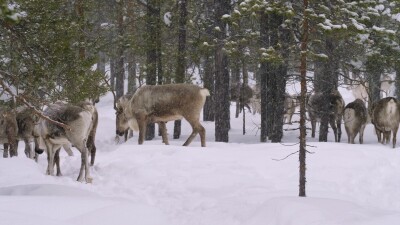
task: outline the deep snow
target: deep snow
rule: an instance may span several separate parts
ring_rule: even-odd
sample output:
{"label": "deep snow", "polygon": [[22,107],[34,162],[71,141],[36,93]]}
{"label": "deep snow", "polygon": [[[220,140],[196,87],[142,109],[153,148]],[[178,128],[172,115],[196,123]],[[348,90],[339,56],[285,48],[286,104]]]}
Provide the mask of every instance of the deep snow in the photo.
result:
{"label": "deep snow", "polygon": [[[18,158],[0,159],[0,212],[1,224],[41,224],[71,224],[100,225],[104,224],[205,225],[245,224],[254,225],[289,225],[336,224],[357,225],[366,224],[383,225],[400,224],[400,144],[394,149],[387,145],[378,144],[371,125],[367,125],[363,144],[348,145],[343,125],[342,143],[334,143],[331,132],[327,143],[317,143],[316,139],[308,138],[308,150],[314,153],[307,155],[307,198],[298,198],[298,154],[293,155],[284,160],[279,160],[298,150],[298,130],[285,131],[283,144],[259,143],[258,129],[259,115],[246,114],[246,135],[242,135],[242,115],[234,119],[234,105],[232,105],[230,143],[214,143],[214,122],[202,122],[207,131],[207,148],[201,148],[198,136],[189,148],[181,146],[190,133],[190,126],[183,121],[183,136],[178,140],[173,140],[171,134],[169,146],[162,145],[160,137],[141,146],[137,145],[137,134],[126,143],[115,144],[115,116],[112,106],[112,96],[108,93],[97,106],[99,113],[99,125],[96,139],[97,155],[95,165],[90,169],[95,182],[90,184],[76,182],[80,164],[79,152],[74,150],[75,156],[69,158],[65,152],[61,153],[62,178],[44,175],[47,164],[45,155],[41,155],[38,164],[23,155],[23,143],[20,147]],[[346,104],[353,100],[351,94],[341,88]],[[170,133],[174,123],[167,123]],[[296,124],[284,128],[297,128]]]}

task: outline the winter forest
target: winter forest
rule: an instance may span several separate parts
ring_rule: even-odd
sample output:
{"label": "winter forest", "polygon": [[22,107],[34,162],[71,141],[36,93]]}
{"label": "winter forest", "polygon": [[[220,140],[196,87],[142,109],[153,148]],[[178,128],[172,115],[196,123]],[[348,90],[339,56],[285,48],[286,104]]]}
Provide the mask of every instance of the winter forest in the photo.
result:
{"label": "winter forest", "polygon": [[400,28],[400,0],[392,0],[109,0],[0,0],[0,149],[0,216],[8,224],[183,224],[299,225],[304,224],[400,224],[400,146],[396,141],[400,118]]}

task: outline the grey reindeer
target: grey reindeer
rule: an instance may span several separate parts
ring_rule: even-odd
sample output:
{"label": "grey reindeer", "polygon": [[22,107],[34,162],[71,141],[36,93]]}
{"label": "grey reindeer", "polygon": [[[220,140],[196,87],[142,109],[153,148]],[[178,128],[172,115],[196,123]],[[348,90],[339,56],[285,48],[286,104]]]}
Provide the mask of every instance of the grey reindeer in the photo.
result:
{"label": "grey reindeer", "polygon": [[343,117],[345,129],[348,137],[348,143],[354,144],[355,142],[355,138],[359,133],[359,143],[363,145],[363,138],[364,130],[366,126],[367,122],[368,114],[364,101],[361,99],[356,99],[356,100],[346,105]]}
{"label": "grey reindeer", "polygon": [[122,106],[117,113],[117,126],[116,133],[121,137],[128,128],[135,130],[139,130],[139,136],[138,143],[143,144],[147,123],[160,123],[161,131],[164,143],[168,144],[166,133],[165,123],[169,121],[185,118],[192,127],[192,133],[183,145],[185,146],[189,145],[197,134],[200,134],[201,146],[205,148],[205,128],[199,123],[201,109],[203,108],[206,98],[209,94],[208,90],[192,84],[168,84],[166,85],[149,85],[143,86],[137,90],[133,96],[127,104]]}

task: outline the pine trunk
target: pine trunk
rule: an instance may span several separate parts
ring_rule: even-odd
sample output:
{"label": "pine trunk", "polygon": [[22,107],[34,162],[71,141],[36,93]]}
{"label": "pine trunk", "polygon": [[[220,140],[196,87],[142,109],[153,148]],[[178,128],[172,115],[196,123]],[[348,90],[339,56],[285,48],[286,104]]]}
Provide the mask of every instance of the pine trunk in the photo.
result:
{"label": "pine trunk", "polygon": [[[157,55],[158,57],[157,50],[157,26],[158,12],[156,8],[156,0],[148,0],[147,3],[146,28],[147,26],[147,51],[146,56],[147,54],[146,61],[146,85],[156,85],[157,77],[157,61],[158,63]],[[152,140],[155,136],[155,128],[154,124],[148,124],[146,131],[146,140]]]}
{"label": "pine trunk", "polygon": [[222,21],[222,16],[229,13],[230,1],[226,0],[214,0],[215,8],[215,20],[216,26],[219,30],[217,28],[215,35],[217,38],[217,44],[215,52],[215,102],[216,100],[215,109],[215,140],[218,142],[229,142],[230,117],[230,111],[229,88],[229,81],[228,58],[226,52],[223,51],[224,43],[225,38],[226,40],[226,31],[227,27],[224,21]]}
{"label": "pine trunk", "polygon": [[301,55],[300,76],[301,90],[300,113],[300,132],[299,161],[299,197],[305,197],[306,195],[306,135],[306,96],[307,90],[306,79],[307,69],[308,33],[308,17],[307,13],[308,7],[308,0],[303,0],[304,5],[303,12],[302,32],[301,43]]}
{"label": "pine trunk", "polygon": [[214,88],[215,82],[214,84],[215,79],[214,78],[213,63],[211,57],[212,56],[205,56],[204,63],[204,79],[203,77],[204,87],[206,88],[210,91],[210,95],[206,100],[203,110],[203,120],[206,121],[213,121],[215,120],[214,97]]}
{"label": "pine trunk", "polygon": [[[267,142],[268,131],[267,110],[268,99],[267,98],[267,88],[268,64],[266,61],[262,61],[260,67],[259,72],[260,80],[261,114],[261,123],[260,127],[261,131],[260,136],[260,141],[263,142]],[[266,13],[262,12],[260,16],[260,47],[267,49],[268,49],[269,38],[268,37],[268,16]]]}
{"label": "pine trunk", "polygon": [[117,41],[117,56],[115,76],[116,80],[116,84],[115,88],[116,94],[117,99],[124,95],[124,75],[125,71],[124,66],[124,44],[122,38],[124,34],[124,29],[123,22],[124,14],[123,10],[124,6],[123,7],[123,2],[122,0],[118,2],[117,3],[117,12],[118,10],[117,25],[118,34]]}
{"label": "pine trunk", "polygon": [[[214,69],[213,60],[211,55],[208,51],[204,57],[204,65],[203,63],[204,71],[204,75],[203,79],[204,87],[208,89],[210,93],[210,95],[206,100],[205,104],[203,108],[203,120],[206,121],[214,121],[215,119],[214,97],[215,89],[215,81],[213,67]],[[212,18],[213,6],[213,1],[211,0],[205,0],[205,12],[206,18]],[[206,29],[206,37],[212,37],[213,35],[213,26],[209,23]]]}
{"label": "pine trunk", "polygon": [[[185,0],[181,0],[178,2],[179,10],[179,23],[178,46],[177,62],[176,77],[176,83],[184,83],[185,81],[186,65],[186,34],[187,12],[187,1]],[[181,122],[182,121],[178,120],[174,122],[174,131],[173,138],[178,140],[181,134]]]}

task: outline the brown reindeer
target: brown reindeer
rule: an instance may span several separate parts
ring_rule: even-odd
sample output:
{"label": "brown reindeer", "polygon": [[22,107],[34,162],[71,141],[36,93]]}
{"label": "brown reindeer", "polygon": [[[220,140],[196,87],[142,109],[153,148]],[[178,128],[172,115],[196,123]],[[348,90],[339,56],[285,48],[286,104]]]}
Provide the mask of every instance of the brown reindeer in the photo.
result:
{"label": "brown reindeer", "polygon": [[390,141],[391,132],[393,132],[393,138],[392,143],[394,148],[396,144],[397,133],[400,121],[400,117],[399,113],[400,113],[398,100],[392,97],[387,97],[374,102],[371,108],[371,123],[374,125],[378,141],[383,144],[391,142]]}
{"label": "brown reindeer", "polygon": [[348,143],[355,144],[354,140],[358,133],[359,133],[359,141],[361,145],[363,142],[363,136],[365,127],[367,123],[368,112],[367,111],[364,101],[361,99],[356,99],[356,100],[346,105],[343,117],[345,129],[348,137]]}
{"label": "brown reindeer", "polygon": [[3,157],[7,158],[9,154],[11,156],[9,157],[18,156],[17,140],[18,132],[18,127],[16,119],[16,114],[14,110],[0,109],[0,143],[3,143],[4,148]]}
{"label": "brown reindeer", "polygon": [[27,157],[32,159],[37,158],[35,151],[35,148],[38,148],[38,146],[33,147],[32,144],[34,142],[35,132],[34,133],[35,126],[38,122],[39,118],[34,114],[32,110],[25,106],[21,106],[16,109],[17,114],[16,115],[16,119],[18,127],[18,140],[23,141],[24,141],[25,145],[25,154]]}
{"label": "brown reindeer", "polygon": [[[128,104],[121,107],[117,113],[117,128],[116,133],[121,136],[122,136],[129,126],[133,130],[139,130],[139,136],[138,143],[143,144],[147,123],[159,123],[164,126],[166,122],[183,118],[187,120],[192,127],[193,130],[191,134],[184,144],[184,146],[188,146],[199,132],[201,140],[201,146],[205,148],[205,130],[199,121],[201,109],[203,108],[206,98],[209,94],[209,90],[190,84],[169,84],[165,85],[147,85],[139,88],[128,103]],[[166,137],[165,128],[162,128],[163,138]]]}
{"label": "brown reindeer", "polygon": [[[327,113],[329,118],[329,122],[334,132],[335,138],[335,142],[340,142],[341,136],[341,123],[343,111],[345,103],[339,91],[334,90],[325,97],[323,93],[319,92],[314,93],[310,96],[307,104],[307,108],[312,127],[312,137],[315,138],[316,122],[320,120],[324,113]],[[328,112],[324,112],[324,110],[322,107],[326,100],[329,102]]]}
{"label": "brown reindeer", "polygon": [[252,88],[248,85],[244,85],[239,83],[233,83],[230,89],[230,100],[236,102],[236,110],[235,117],[237,118],[239,114],[245,106],[251,113],[250,103],[251,105],[251,99],[253,98],[254,92]]}

